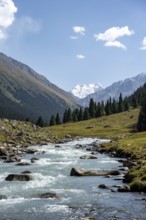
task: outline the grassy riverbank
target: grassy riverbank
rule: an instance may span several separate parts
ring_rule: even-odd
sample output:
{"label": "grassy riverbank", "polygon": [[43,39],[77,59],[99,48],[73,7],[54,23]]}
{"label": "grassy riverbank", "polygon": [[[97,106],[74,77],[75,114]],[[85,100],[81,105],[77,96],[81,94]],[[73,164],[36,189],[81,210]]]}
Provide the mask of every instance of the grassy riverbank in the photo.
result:
{"label": "grassy riverbank", "polygon": [[130,183],[131,189],[134,191],[146,191],[146,132],[136,132],[136,126],[137,122],[139,113],[139,109],[130,109],[129,111],[116,114],[86,121],[75,123],[69,123],[64,125],[56,126],[51,127],[50,130],[53,134],[60,137],[64,137],[68,134],[72,136],[81,136],[107,138],[112,140],[112,142],[107,144],[102,145],[103,149],[108,152],[117,152],[117,155],[126,157],[130,160],[132,165],[129,171],[126,176],[126,181]]}
{"label": "grassy riverbank", "polygon": [[83,121],[75,123],[68,123],[63,125],[41,128],[28,122],[21,122],[12,120],[2,119],[0,121],[0,145],[3,146],[27,145],[40,144],[46,144],[50,142],[56,143],[65,138],[66,137],[74,137],[78,136],[85,137],[98,137],[102,138],[111,139],[112,141],[111,143],[105,144],[101,147],[107,152],[115,152],[119,155],[127,157],[130,161],[134,162],[132,167],[126,176],[127,182],[130,182],[132,190],[141,191],[146,191],[146,132],[136,132],[136,125],[138,118],[139,113],[139,109],[130,109],[129,111],[116,114],[86,121]]}

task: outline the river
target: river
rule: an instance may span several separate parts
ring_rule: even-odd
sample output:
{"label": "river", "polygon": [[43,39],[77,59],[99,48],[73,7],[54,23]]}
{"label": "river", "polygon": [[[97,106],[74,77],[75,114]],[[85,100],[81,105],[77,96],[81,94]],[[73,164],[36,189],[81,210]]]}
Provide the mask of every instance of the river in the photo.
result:
{"label": "river", "polygon": [[[111,158],[104,154],[97,154],[98,159],[80,159],[80,156],[91,154],[92,153],[83,149],[76,149],[75,144],[90,144],[96,139],[88,138],[82,138],[84,139],[77,140],[67,143],[61,144],[57,148],[53,143],[45,146],[33,146],[32,148],[45,153],[38,153],[34,155],[27,154],[22,156],[22,162],[29,162],[32,157],[36,157],[40,160],[37,160],[29,166],[16,166],[15,163],[6,163],[0,162],[0,187],[1,191],[0,194],[7,196],[7,199],[0,200],[0,220],[73,220],[86,219],[109,220],[139,220],[146,219],[146,206],[145,195],[138,193],[127,193],[111,192],[111,190],[105,189],[99,189],[97,185],[104,184],[110,186],[122,184],[122,180],[115,180],[115,177],[110,178],[100,177],[82,177],[70,176],[71,167],[78,167],[78,168],[102,170],[113,169],[118,169],[121,165],[116,158]],[[27,182],[21,181],[5,181],[5,178],[10,174],[20,174],[23,170],[28,170],[32,172],[30,175],[32,176],[33,180]],[[47,192],[56,193],[59,197],[59,199],[53,198],[42,199],[37,197],[38,194]],[[99,142],[106,141],[98,139]]]}

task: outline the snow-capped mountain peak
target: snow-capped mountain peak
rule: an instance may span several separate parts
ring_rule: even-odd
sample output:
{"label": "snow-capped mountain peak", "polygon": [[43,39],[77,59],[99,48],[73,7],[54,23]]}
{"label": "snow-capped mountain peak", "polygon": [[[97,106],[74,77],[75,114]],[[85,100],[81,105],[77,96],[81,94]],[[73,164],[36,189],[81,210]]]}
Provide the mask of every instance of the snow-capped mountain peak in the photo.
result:
{"label": "snow-capped mountain peak", "polygon": [[81,99],[86,97],[87,95],[92,94],[105,88],[99,83],[95,83],[97,84],[82,84],[84,85],[77,84],[71,91],[72,94],[77,97]]}

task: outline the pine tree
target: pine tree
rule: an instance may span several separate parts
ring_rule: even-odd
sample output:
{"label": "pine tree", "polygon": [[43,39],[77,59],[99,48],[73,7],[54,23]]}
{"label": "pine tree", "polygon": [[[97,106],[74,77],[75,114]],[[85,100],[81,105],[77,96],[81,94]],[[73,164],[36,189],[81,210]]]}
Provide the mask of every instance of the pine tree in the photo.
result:
{"label": "pine tree", "polygon": [[68,108],[67,113],[67,122],[69,122],[73,121],[72,116],[72,112],[70,108]]}
{"label": "pine tree", "polygon": [[50,119],[50,121],[49,125],[52,126],[56,125],[56,119],[54,115],[52,115]]}
{"label": "pine tree", "polygon": [[118,107],[118,112],[123,112],[123,101],[122,94],[120,93]]}
{"label": "pine tree", "polygon": [[58,112],[56,115],[55,122],[56,120],[56,125],[57,125],[61,124],[61,120]]}
{"label": "pine tree", "polygon": [[118,108],[117,103],[115,99],[113,99],[112,106],[112,113],[114,114],[118,112]]}
{"label": "pine tree", "polygon": [[63,116],[63,123],[66,123],[67,121],[67,109],[65,109]]}
{"label": "pine tree", "polygon": [[137,129],[139,132],[144,131],[146,131],[146,96],[145,96],[143,105],[140,111],[137,125]]}
{"label": "pine tree", "polygon": [[132,102],[132,106],[135,108],[139,107],[138,106],[138,100],[136,96],[137,95],[133,95]]}
{"label": "pine tree", "polygon": [[124,111],[128,111],[129,109],[129,105],[128,98],[126,96],[124,99],[124,103],[123,101],[124,105]]}
{"label": "pine tree", "polygon": [[96,107],[96,115],[95,116],[97,117],[101,117],[101,105],[99,101]]}
{"label": "pine tree", "polygon": [[111,107],[110,100],[107,100],[107,102],[105,106],[105,111],[106,115],[110,115],[111,113]]}
{"label": "pine tree", "polygon": [[101,107],[101,116],[105,116],[106,115],[105,110],[104,102],[102,100]]}
{"label": "pine tree", "polygon": [[89,113],[91,118],[94,118],[96,113],[96,107],[95,109],[96,104],[93,100],[93,98],[90,99],[89,108]]}
{"label": "pine tree", "polygon": [[74,122],[77,122],[78,120],[79,110],[77,108],[73,111],[72,116],[72,118]]}
{"label": "pine tree", "polygon": [[43,118],[40,116],[39,116],[37,121],[36,124],[37,126],[44,127],[45,125]]}
{"label": "pine tree", "polygon": [[83,119],[83,110],[81,106],[79,110],[78,121],[82,121]]}
{"label": "pine tree", "polygon": [[89,109],[86,107],[84,110],[83,116],[83,120],[87,120],[90,119]]}

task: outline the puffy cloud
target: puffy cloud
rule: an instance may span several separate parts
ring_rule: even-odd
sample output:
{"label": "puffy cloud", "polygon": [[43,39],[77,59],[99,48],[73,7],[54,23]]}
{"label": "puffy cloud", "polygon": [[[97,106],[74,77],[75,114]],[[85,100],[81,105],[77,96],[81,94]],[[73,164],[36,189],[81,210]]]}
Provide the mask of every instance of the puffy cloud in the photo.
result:
{"label": "puffy cloud", "polygon": [[85,35],[85,31],[86,31],[85,27],[81,26],[74,26],[73,29],[73,31],[77,34]]}
{"label": "puffy cloud", "polygon": [[118,38],[125,36],[130,36],[134,34],[134,31],[133,30],[129,30],[129,27],[127,26],[123,27],[113,27],[108,29],[103,33],[95,34],[94,36],[98,42],[98,40],[106,41],[105,46],[112,46],[124,49],[126,49],[126,46],[121,43],[122,42],[115,40]]}
{"label": "puffy cloud", "polygon": [[126,46],[121,43],[122,42],[116,41],[109,41],[105,43],[105,46],[110,47],[116,47],[121,48],[126,50],[127,49]]}
{"label": "puffy cloud", "polygon": [[5,39],[7,37],[6,30],[14,21],[15,17],[15,13],[17,12],[17,9],[13,1],[11,0],[0,0],[0,40],[3,39]]}
{"label": "puffy cloud", "polygon": [[146,37],[144,37],[144,39],[142,41],[142,47],[139,49],[146,50]]}
{"label": "puffy cloud", "polygon": [[85,56],[81,54],[77,54],[76,57],[78,59],[85,59]]}

